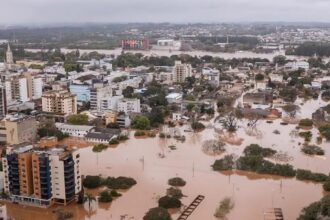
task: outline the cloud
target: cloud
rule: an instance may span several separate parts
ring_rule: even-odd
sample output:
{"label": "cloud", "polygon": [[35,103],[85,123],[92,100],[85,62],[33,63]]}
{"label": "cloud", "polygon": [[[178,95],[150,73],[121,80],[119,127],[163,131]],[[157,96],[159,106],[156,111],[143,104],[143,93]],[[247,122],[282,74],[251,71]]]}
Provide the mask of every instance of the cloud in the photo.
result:
{"label": "cloud", "polygon": [[158,0],[0,0],[1,6],[0,23],[4,24],[51,23],[59,23],[68,22],[72,23],[95,22],[197,22],[213,22],[266,21],[330,21],[330,15],[327,10],[330,8],[330,1],[326,0],[278,0],[274,1],[260,0]]}

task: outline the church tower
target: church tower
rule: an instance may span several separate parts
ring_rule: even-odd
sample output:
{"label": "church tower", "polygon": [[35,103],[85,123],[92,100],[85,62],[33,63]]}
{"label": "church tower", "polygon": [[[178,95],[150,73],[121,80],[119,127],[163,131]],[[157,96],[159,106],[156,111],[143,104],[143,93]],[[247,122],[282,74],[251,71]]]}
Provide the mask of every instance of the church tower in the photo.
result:
{"label": "church tower", "polygon": [[9,43],[8,42],[8,47],[6,53],[6,64],[10,65],[14,64],[13,54],[10,47]]}

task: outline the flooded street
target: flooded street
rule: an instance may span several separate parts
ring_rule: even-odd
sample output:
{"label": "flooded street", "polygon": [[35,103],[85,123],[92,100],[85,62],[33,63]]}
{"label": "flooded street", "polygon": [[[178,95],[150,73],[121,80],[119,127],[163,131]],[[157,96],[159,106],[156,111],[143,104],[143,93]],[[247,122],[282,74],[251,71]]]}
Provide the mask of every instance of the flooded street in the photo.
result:
{"label": "flooded street", "polygon": [[[137,139],[133,137],[133,131],[130,139],[114,148],[110,148],[100,153],[94,153],[91,147],[81,147],[82,175],[123,176],[134,177],[138,183],[109,205],[93,203],[90,212],[86,202],[84,206],[73,204],[65,208],[74,213],[73,219],[116,219],[136,219],[141,220],[146,212],[151,208],[157,206],[157,200],[166,193],[168,179],[176,176],[181,177],[187,181],[187,185],[181,189],[185,196],[182,200],[184,205],[188,205],[198,195],[204,195],[205,199],[189,218],[190,220],[215,219],[213,215],[217,206],[223,198],[228,196],[233,198],[236,206],[228,216],[228,220],[248,219],[263,220],[263,210],[275,207],[283,208],[285,219],[291,220],[297,218],[302,208],[315,201],[319,200],[323,195],[322,185],[298,181],[296,179],[284,178],[242,172],[228,173],[220,173],[212,171],[211,166],[215,160],[224,156],[209,156],[203,153],[202,148],[203,141],[217,138],[214,126],[208,121],[209,127],[200,133],[186,133],[186,142],[182,143],[172,139],[163,139],[155,138]],[[329,143],[324,142],[320,146],[326,151],[325,158],[310,157],[301,153],[299,143],[303,143],[303,139],[292,136],[291,131],[295,129],[296,125],[280,125],[281,120],[277,120],[268,125],[265,121],[259,121],[257,127],[257,136],[250,136],[246,134],[246,122],[241,121],[237,136],[244,139],[241,146],[226,145],[226,154],[231,153],[241,155],[244,147],[252,143],[257,143],[264,147],[270,147],[279,151],[286,152],[293,160],[289,162],[296,168],[309,169],[316,172],[329,173]],[[53,208],[36,212],[34,208],[30,208],[9,204],[7,208],[7,215],[15,219],[33,220],[50,219],[56,219],[52,212]],[[311,143],[315,143],[317,135],[317,129],[312,130],[314,135]],[[177,150],[169,150],[168,145],[175,145]],[[172,215],[172,219],[178,218],[178,212]],[[280,131],[279,135],[272,133],[276,129]],[[302,111],[305,117],[310,117],[307,112]],[[164,158],[159,157],[160,152],[164,154]],[[313,103],[306,103],[305,106],[313,105]],[[97,191],[93,190],[93,194],[97,195]],[[181,127],[182,132],[185,127]]]}

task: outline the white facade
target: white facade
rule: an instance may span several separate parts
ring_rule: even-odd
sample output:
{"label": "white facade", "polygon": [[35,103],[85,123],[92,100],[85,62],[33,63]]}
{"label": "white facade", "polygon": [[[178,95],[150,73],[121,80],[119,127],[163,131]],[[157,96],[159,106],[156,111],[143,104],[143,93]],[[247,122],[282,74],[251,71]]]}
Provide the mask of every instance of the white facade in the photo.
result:
{"label": "white facade", "polygon": [[218,87],[220,83],[220,71],[215,69],[207,68],[203,68],[202,73],[204,77],[205,78],[207,79],[209,83]]}
{"label": "white facade", "polygon": [[169,103],[180,103],[182,100],[182,94],[178,93],[171,93],[167,95],[166,98]]}
{"label": "white facade", "polygon": [[90,132],[94,127],[93,126],[79,125],[73,125],[61,123],[55,123],[56,128],[60,130],[61,132],[69,134],[70,136],[79,137],[85,137],[89,131]]}
{"label": "white facade", "polygon": [[112,87],[110,86],[104,86],[106,87],[96,88],[91,89],[90,97],[91,109],[93,110],[102,111],[102,100],[107,99],[112,97]]}
{"label": "white facade", "polygon": [[27,79],[25,78],[19,78],[19,82],[18,80],[19,86],[19,101],[24,102],[30,101],[29,100],[28,96],[28,92]]}
{"label": "white facade", "polygon": [[122,100],[118,102],[118,107],[117,111],[120,112],[124,112],[125,114],[130,113],[139,113],[141,112],[140,103],[140,99],[122,99]]}
{"label": "white facade", "polygon": [[38,77],[34,77],[32,80],[32,98],[35,99],[40,99],[42,96],[42,92],[43,82],[42,78]]}
{"label": "white facade", "polygon": [[295,71],[299,69],[304,69],[305,71],[309,70],[310,67],[308,62],[304,61],[297,61],[295,62],[290,62],[285,65],[285,68],[289,70]]}

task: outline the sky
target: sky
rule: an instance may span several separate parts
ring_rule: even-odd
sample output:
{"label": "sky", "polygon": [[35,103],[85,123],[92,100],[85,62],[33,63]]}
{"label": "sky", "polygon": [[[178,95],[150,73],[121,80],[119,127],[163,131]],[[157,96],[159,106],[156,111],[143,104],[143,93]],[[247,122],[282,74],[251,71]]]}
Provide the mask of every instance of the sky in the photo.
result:
{"label": "sky", "polygon": [[278,21],[301,22],[330,22],[330,0],[0,0],[0,24],[4,25],[23,24],[45,24],[68,23],[103,22],[109,23],[128,22],[171,22],[176,23],[199,22],[251,22],[260,21],[265,22]]}

